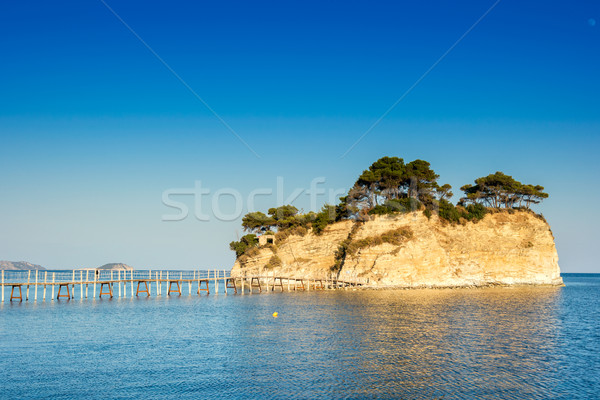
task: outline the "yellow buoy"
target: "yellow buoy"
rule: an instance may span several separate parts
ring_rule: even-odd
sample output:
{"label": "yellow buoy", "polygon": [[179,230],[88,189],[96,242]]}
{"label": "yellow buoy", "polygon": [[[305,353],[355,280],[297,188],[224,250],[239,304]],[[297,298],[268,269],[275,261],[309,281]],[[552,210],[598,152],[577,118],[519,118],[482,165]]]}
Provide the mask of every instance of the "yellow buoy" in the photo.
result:
{"label": "yellow buoy", "polygon": [[277,318],[278,316],[278,312],[275,312],[272,314],[274,318]]}

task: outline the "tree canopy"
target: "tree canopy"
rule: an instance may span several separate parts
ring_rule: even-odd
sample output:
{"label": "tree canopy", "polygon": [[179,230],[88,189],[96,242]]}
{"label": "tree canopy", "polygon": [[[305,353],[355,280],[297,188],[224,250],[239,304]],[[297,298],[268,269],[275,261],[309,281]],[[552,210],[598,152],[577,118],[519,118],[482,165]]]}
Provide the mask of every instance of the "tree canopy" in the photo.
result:
{"label": "tree canopy", "polygon": [[475,221],[482,219],[490,208],[519,208],[530,209],[531,205],[539,203],[548,196],[542,185],[524,184],[503,173],[499,172],[475,179],[474,184],[461,186],[465,195],[456,206],[450,200],[453,196],[451,184],[438,184],[439,175],[432,169],[429,162],[418,159],[405,164],[404,159],[397,157],[382,157],[362,172],[346,196],[340,197],[338,205],[325,204],[319,212],[302,213],[293,205],[285,205],[268,209],[268,216],[262,212],[252,212],[245,215],[242,220],[244,231],[251,232],[229,246],[238,256],[250,248],[257,246],[258,241],[255,235],[273,230],[279,232],[305,232],[311,228],[315,234],[321,234],[328,225],[336,221],[351,219],[359,221],[367,219],[372,215],[414,211],[421,209],[428,218],[435,212],[441,219],[452,222]]}
{"label": "tree canopy", "polygon": [[[405,164],[403,158],[393,157],[382,157],[361,174],[349,192],[348,197],[346,201],[361,208],[367,208],[371,209],[381,204],[397,199],[413,198],[426,203],[430,203],[439,186],[436,180],[440,177],[432,170],[429,162],[418,159]],[[451,196],[450,184],[444,184],[439,196],[446,197]]]}
{"label": "tree canopy", "polygon": [[544,187],[539,185],[523,184],[510,176],[499,171],[484,177],[477,178],[474,185],[468,184],[461,187],[461,189],[466,195],[460,201],[461,204],[472,204],[479,203],[492,208],[519,208],[523,207],[529,210],[531,205],[540,203],[543,199],[548,198],[548,194],[544,192]]}

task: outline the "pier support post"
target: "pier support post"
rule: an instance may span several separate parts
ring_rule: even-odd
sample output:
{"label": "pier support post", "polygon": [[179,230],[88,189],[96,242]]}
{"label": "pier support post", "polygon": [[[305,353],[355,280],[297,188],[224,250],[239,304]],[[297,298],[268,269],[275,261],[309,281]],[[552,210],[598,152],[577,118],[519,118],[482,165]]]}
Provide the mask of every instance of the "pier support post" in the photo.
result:
{"label": "pier support post", "polygon": [[28,270],[27,286],[26,291],[26,301],[28,301],[29,297],[30,282],[31,274],[31,270]]}
{"label": "pier support post", "polygon": [[97,282],[98,274],[96,269],[94,272],[94,276],[93,293],[93,297],[95,300],[96,292]]}
{"label": "pier support post", "polygon": [[[101,299],[102,295],[109,295],[111,299],[113,297],[112,284],[111,282],[101,282],[99,298],[100,297]],[[107,285],[109,291],[107,292],[105,292],[103,291],[104,285]]]}
{"label": "pier support post", "polygon": [[51,284],[52,290],[52,294],[51,299],[52,301],[54,300],[55,284],[54,286],[55,280],[55,273],[52,273],[52,286]]}
{"label": "pier support post", "polygon": [[[10,302],[14,301],[12,300],[15,299],[19,299],[21,303],[22,302],[22,298],[21,285],[12,285],[11,291],[11,295]],[[19,296],[15,296],[14,294],[14,290],[16,286],[19,290]]]}
{"label": "pier support post", "polygon": [[215,281],[215,294],[218,294],[219,292],[218,275],[218,270],[216,270],[214,271]]}
{"label": "pier support post", "polygon": [[[168,291],[167,295],[170,296],[172,292],[173,293],[178,293],[181,297],[181,291],[180,282],[178,281],[168,281]],[[172,284],[175,283],[177,287],[177,289],[172,289]]]}
{"label": "pier support post", "polygon": [[255,288],[256,286],[261,294],[262,290],[260,282],[260,279],[257,277],[252,277],[251,280],[250,289],[251,293],[252,293],[254,286]]}
{"label": "pier support post", "polygon": [[[65,297],[70,300],[71,298],[71,294],[69,288],[69,283],[65,283],[67,284],[59,284],[59,288],[58,293],[57,300],[60,300],[61,297]],[[67,293],[68,294],[61,294],[61,291],[63,287],[66,287]]]}
{"label": "pier support post", "polygon": [[[209,285],[209,280],[207,279],[199,279],[198,282],[198,287],[197,294],[199,295],[201,291],[207,292],[206,293],[207,295],[210,294]],[[202,288],[202,283],[205,283],[205,288]]]}
{"label": "pier support post", "polygon": [[225,291],[227,294],[227,289],[229,288],[233,288],[234,290],[234,294],[237,294],[237,290],[234,278],[233,278],[230,277],[226,279]]}
{"label": "pier support post", "polygon": [[37,303],[38,281],[38,270],[36,270],[35,279],[34,297],[34,301],[36,301]]}
{"label": "pier support post", "polygon": [[[148,297],[150,297],[150,293],[148,283],[147,281],[138,281],[137,283],[137,287],[136,296],[137,296],[141,293],[146,293]],[[140,284],[143,283],[144,283],[145,287],[145,290],[140,290]]]}
{"label": "pier support post", "polygon": [[86,280],[85,278],[86,282],[85,296],[86,300],[88,297],[88,284],[87,282],[89,282],[89,270],[86,270]]}
{"label": "pier support post", "polygon": [[47,271],[45,271],[44,281],[43,296],[43,301],[45,301],[46,296],[47,280]]}
{"label": "pier support post", "polygon": [[2,302],[4,302],[4,270],[1,271],[2,276],[2,280],[1,289],[2,292],[1,297]]}

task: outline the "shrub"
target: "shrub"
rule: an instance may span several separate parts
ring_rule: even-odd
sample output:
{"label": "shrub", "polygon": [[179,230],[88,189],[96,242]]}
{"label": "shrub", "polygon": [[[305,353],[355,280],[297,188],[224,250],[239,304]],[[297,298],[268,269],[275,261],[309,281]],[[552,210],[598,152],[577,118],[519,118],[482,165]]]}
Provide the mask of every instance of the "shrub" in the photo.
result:
{"label": "shrub", "polygon": [[415,210],[419,210],[422,206],[421,202],[416,199],[412,198],[405,198],[401,199],[396,199],[388,200],[382,205],[378,205],[372,208],[368,213],[371,215],[381,215],[397,213],[406,213],[411,212]]}
{"label": "shrub", "polygon": [[408,227],[402,227],[397,229],[388,231],[380,235],[380,237],[383,242],[395,245],[400,245],[404,240],[412,238],[413,234],[412,230]]}
{"label": "shrub", "polygon": [[273,255],[265,266],[265,268],[270,269],[272,269],[278,267],[282,265],[282,261],[281,260],[277,255]]}
{"label": "shrub", "polygon": [[258,245],[258,240],[255,234],[247,234],[242,237],[239,241],[234,241],[230,243],[230,249],[236,253],[236,257],[239,257],[247,252],[249,249],[254,248]]}
{"label": "shrub", "polygon": [[467,215],[467,219],[472,221],[476,221],[480,220],[484,218],[486,213],[487,213],[487,208],[481,204],[477,203],[473,204],[471,204],[466,207]]}
{"label": "shrub", "polygon": [[324,230],[326,226],[336,221],[336,207],[327,204],[322,207],[321,211],[317,214],[312,223],[312,227],[313,231],[316,235],[320,235]]}
{"label": "shrub", "polygon": [[454,205],[450,202],[444,199],[439,201],[439,217],[445,220],[456,223],[460,220],[461,215]]}

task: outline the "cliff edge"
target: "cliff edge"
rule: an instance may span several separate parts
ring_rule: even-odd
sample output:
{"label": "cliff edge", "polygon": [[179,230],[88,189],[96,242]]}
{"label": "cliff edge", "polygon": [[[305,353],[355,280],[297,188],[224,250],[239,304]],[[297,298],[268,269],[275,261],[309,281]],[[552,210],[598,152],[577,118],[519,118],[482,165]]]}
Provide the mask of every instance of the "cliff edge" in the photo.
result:
{"label": "cliff edge", "polygon": [[511,210],[486,214],[481,221],[452,224],[433,215],[428,219],[422,211],[403,214],[376,216],[365,222],[343,221],[328,225],[319,236],[312,231],[300,230],[294,233],[278,234],[273,244],[262,245],[238,257],[232,270],[232,276],[266,274],[285,277],[322,278],[331,273],[341,278],[358,278],[372,287],[454,287],[500,285],[562,285],[557,253],[552,233],[546,221],[532,212]]}

